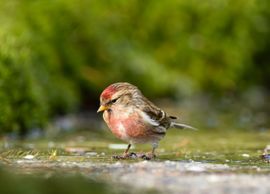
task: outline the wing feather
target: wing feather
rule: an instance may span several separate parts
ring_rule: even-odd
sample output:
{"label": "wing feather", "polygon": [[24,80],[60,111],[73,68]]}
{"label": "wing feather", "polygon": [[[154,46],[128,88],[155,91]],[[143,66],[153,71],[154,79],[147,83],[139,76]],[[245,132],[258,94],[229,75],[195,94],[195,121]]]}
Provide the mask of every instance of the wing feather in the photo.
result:
{"label": "wing feather", "polygon": [[154,122],[158,124],[157,126],[164,127],[166,129],[170,127],[170,124],[171,122],[169,117],[167,117],[166,113],[151,102],[148,99],[144,98],[143,100],[145,104],[143,107],[143,112]]}

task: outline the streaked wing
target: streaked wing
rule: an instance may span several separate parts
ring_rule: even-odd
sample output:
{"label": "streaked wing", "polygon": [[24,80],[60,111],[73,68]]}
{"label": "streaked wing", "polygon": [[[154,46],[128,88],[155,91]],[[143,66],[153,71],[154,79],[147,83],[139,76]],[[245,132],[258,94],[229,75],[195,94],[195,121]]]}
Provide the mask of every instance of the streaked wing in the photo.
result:
{"label": "streaked wing", "polygon": [[170,125],[170,118],[167,117],[166,113],[151,102],[147,99],[145,98],[142,100],[146,103],[145,104],[143,107],[143,111],[149,118],[152,122],[149,123],[156,123],[156,126],[160,126],[165,128],[167,129]]}

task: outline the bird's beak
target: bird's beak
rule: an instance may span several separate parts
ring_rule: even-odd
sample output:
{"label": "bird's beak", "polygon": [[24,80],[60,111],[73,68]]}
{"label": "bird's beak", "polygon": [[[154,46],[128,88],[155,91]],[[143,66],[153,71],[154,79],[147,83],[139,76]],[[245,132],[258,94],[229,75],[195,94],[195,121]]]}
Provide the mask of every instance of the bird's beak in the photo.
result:
{"label": "bird's beak", "polygon": [[97,111],[97,113],[107,110],[109,108],[107,106],[101,105]]}

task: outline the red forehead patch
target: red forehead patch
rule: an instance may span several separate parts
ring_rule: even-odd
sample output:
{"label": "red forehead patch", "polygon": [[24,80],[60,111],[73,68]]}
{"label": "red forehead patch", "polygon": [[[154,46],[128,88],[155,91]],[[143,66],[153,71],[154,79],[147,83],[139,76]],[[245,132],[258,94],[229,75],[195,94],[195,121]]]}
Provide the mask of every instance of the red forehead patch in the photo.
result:
{"label": "red forehead patch", "polygon": [[112,96],[116,91],[117,90],[115,86],[113,85],[108,86],[103,92],[102,91],[101,98],[107,99],[110,99]]}

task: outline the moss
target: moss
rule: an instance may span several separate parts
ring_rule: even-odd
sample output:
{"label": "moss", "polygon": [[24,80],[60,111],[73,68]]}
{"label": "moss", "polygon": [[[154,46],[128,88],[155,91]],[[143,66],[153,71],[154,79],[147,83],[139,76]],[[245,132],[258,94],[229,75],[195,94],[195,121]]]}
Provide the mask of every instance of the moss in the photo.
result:
{"label": "moss", "polygon": [[41,127],[51,118],[56,115],[74,111],[80,107],[92,107],[96,105],[100,91],[110,83],[118,81],[129,81],[138,86],[150,97],[172,97],[192,96],[202,91],[219,96],[233,92],[237,93],[244,91],[248,86],[259,85],[269,87],[269,12],[267,0],[243,3],[242,0],[213,2],[209,0],[199,4],[194,1],[151,1],[147,3],[138,1],[129,2],[119,1],[114,2],[65,0],[49,1],[45,5],[43,1],[12,0],[0,4],[0,132],[18,131],[23,135],[28,129]]}

